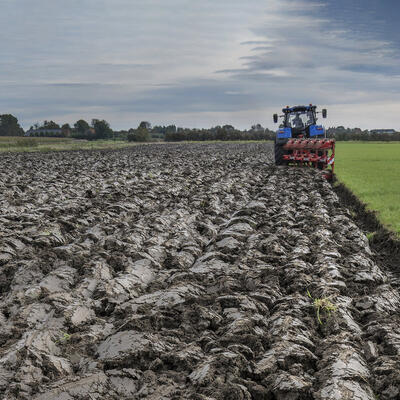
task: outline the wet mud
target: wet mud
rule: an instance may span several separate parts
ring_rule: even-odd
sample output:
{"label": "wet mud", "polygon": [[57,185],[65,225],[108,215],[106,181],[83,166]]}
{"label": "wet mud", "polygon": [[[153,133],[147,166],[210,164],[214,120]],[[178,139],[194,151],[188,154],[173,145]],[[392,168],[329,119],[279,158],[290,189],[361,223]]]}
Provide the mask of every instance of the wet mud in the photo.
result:
{"label": "wet mud", "polygon": [[272,166],[273,149],[270,144],[141,145],[130,150],[1,155],[0,165],[0,398],[9,400],[178,399],[211,400],[230,399],[305,400],[400,399],[400,300],[398,275],[380,259],[335,192],[316,170]]}

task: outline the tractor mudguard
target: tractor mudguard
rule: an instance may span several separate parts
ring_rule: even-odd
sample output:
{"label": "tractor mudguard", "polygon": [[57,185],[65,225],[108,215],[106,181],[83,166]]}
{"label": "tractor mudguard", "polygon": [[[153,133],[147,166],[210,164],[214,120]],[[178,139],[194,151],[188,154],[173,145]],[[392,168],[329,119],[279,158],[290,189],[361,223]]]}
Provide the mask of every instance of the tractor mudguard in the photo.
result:
{"label": "tractor mudguard", "polygon": [[325,135],[325,131],[322,125],[311,125],[309,128],[309,133],[310,137],[320,136],[324,136]]}
{"label": "tractor mudguard", "polygon": [[282,127],[277,130],[277,139],[287,139],[292,138],[292,129],[288,127]]}

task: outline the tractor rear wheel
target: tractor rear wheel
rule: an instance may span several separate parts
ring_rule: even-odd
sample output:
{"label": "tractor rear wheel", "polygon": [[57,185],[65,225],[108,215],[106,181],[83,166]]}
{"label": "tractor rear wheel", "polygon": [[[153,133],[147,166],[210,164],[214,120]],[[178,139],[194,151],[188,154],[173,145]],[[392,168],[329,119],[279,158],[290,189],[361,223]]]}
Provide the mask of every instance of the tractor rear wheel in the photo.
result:
{"label": "tractor rear wheel", "polygon": [[275,165],[284,165],[285,163],[285,161],[283,159],[284,152],[283,145],[278,143],[277,144],[275,140],[274,147],[275,161]]}

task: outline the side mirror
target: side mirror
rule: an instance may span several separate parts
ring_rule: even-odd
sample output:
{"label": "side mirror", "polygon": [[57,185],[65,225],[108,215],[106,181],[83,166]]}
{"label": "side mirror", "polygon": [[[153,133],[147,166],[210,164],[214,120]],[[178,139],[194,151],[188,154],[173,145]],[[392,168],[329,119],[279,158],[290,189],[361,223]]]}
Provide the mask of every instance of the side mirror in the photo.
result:
{"label": "side mirror", "polygon": [[327,117],[327,110],[326,109],[322,109],[322,117],[325,118]]}
{"label": "side mirror", "polygon": [[273,117],[274,124],[275,123],[279,122],[278,121],[278,114],[274,114]]}

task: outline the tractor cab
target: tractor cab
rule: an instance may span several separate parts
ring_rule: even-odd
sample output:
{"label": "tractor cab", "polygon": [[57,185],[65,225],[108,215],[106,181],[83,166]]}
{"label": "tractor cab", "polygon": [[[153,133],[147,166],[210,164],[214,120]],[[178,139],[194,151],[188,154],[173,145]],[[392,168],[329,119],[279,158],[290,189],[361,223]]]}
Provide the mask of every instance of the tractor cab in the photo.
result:
{"label": "tractor cab", "polygon": [[[310,104],[309,106],[303,106],[287,107],[283,109],[282,121],[277,132],[277,139],[300,138],[304,138],[325,137],[325,130],[322,125],[317,125],[317,113],[315,105]],[[323,118],[326,118],[327,112],[323,108],[322,113]],[[278,115],[274,114],[274,122],[278,123]]]}

